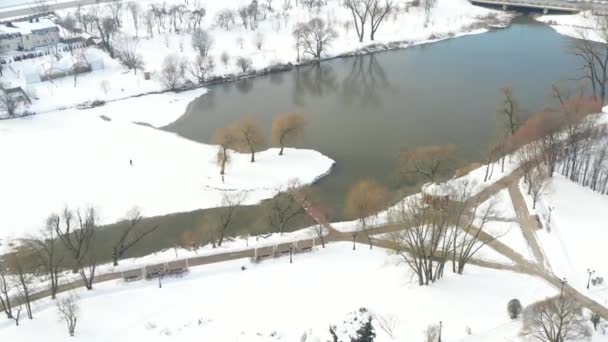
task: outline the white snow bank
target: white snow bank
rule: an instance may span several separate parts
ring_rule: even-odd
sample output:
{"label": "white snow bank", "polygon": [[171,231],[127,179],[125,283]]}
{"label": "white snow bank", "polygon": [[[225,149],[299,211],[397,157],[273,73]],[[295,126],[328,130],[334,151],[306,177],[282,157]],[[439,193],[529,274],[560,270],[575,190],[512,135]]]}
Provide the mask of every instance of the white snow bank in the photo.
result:
{"label": "white snow bank", "polygon": [[[592,269],[596,271],[595,276],[600,276],[608,280],[608,266],[605,262],[608,255],[605,248],[608,241],[608,232],[606,228],[606,209],[608,209],[608,197],[574,183],[557,173],[550,181],[546,191],[539,200],[536,211],[542,219],[545,229],[538,231],[539,241],[556,276],[566,277],[569,283],[583,293],[588,295],[586,288],[588,276],[587,269]],[[608,304],[608,292],[597,291],[597,296],[591,294],[598,302]],[[529,207],[532,199],[527,198]]]}
{"label": "white snow bank", "polygon": [[[126,284],[121,281],[104,283],[91,292],[79,290],[81,315],[76,332],[77,339],[89,342],[102,341],[194,341],[298,341],[305,331],[309,331],[312,340],[329,341],[328,324],[336,324],[340,328],[349,312],[365,307],[375,314],[396,319],[395,341],[420,340],[425,326],[443,321],[443,337],[450,341],[466,337],[467,326],[477,333],[490,330],[509,321],[505,308],[507,301],[517,296],[524,305],[557,293],[545,283],[526,275],[469,267],[462,277],[447,271],[446,278],[430,286],[421,287],[410,282],[412,276],[403,265],[398,266],[385,250],[360,248],[353,252],[349,243],[339,243],[312,253],[295,256],[293,265],[287,258],[272,259],[255,265],[242,260],[192,268],[190,274],[180,279],[165,279],[161,290],[155,281],[140,281]],[[34,304],[36,320],[22,320],[20,328],[7,319],[0,322],[0,336],[1,340],[39,341],[41,331],[48,340],[57,341],[68,339],[65,323],[58,321],[55,306],[47,299]],[[392,340],[376,326],[377,342],[386,342]],[[433,310],[413,309],[432,306]],[[239,269],[244,263],[247,267],[246,272]]]}
{"label": "white snow bank", "polygon": [[[12,147],[0,155],[0,186],[4,195],[0,199],[0,206],[6,209],[0,217],[0,238],[19,237],[42,228],[46,217],[66,206],[77,208],[92,206],[97,207],[101,223],[116,222],[135,206],[142,209],[144,216],[152,216],[218,206],[221,202],[223,190],[247,192],[246,204],[251,204],[273,196],[276,188],[296,177],[303,184],[307,184],[328,173],[334,161],[316,151],[287,149],[284,156],[278,156],[278,149],[271,149],[258,153],[255,163],[249,163],[249,155],[234,154],[223,183],[215,162],[217,147],[194,142],[154,128],[135,124],[130,121],[150,122],[154,125],[162,125],[182,114],[189,100],[200,95],[201,90],[188,93],[156,95],[130,99],[87,110],[72,109],[13,120],[0,121],[0,145]],[[111,121],[101,119],[102,115],[110,117]]]}

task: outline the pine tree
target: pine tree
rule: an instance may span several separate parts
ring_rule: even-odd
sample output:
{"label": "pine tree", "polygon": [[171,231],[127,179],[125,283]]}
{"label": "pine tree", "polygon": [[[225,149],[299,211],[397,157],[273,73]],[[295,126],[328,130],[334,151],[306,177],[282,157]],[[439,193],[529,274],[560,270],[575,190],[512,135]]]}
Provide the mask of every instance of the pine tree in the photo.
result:
{"label": "pine tree", "polygon": [[351,342],[373,342],[376,336],[371,320],[373,320],[369,316],[367,322],[360,327],[357,332],[356,338],[351,338]]}

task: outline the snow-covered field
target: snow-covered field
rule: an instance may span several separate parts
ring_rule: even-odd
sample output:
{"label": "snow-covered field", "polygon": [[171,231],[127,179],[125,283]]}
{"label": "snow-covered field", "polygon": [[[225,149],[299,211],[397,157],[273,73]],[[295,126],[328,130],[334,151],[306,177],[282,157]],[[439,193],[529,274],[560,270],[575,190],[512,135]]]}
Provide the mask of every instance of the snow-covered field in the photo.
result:
{"label": "snow-covered field", "polygon": [[594,17],[591,12],[582,12],[578,14],[568,15],[544,15],[535,19],[539,21],[548,24],[560,34],[576,38],[586,37],[593,40],[604,42],[604,40],[593,30],[596,26]]}
{"label": "snow-covered field", "polygon": [[[401,47],[439,40],[464,34],[486,32],[480,28],[490,15],[504,22],[509,20],[508,14],[471,5],[467,0],[438,0],[429,18],[428,25],[424,26],[425,16],[422,8],[412,7],[409,0],[399,0],[397,8],[378,29],[374,42],[367,34],[363,42],[359,43],[352,22],[351,13],[337,0],[331,0],[318,12],[310,12],[301,5],[283,11],[277,3],[276,8],[255,30],[245,29],[240,23],[237,14],[236,23],[228,30],[218,27],[215,18],[219,12],[226,9],[234,10],[250,2],[246,0],[234,0],[227,2],[211,0],[202,0],[197,3],[207,11],[201,25],[209,33],[213,40],[209,55],[215,62],[215,69],[209,76],[237,75],[241,71],[236,62],[239,57],[251,58],[251,70],[258,70],[278,64],[297,63],[297,49],[292,33],[296,23],[305,22],[314,17],[323,18],[338,34],[338,38],[330,44],[324,57],[331,57],[356,51],[372,45],[402,42]],[[62,61],[54,61],[52,55],[13,63],[6,69],[4,80],[12,86],[20,86],[38,100],[28,109],[35,112],[48,111],[55,108],[72,106],[88,101],[117,99],[166,88],[160,82],[160,71],[165,57],[175,53],[187,64],[193,62],[197,54],[191,45],[191,35],[183,31],[179,33],[165,31],[160,33],[155,30],[153,37],[149,37],[141,19],[139,30],[134,28],[132,17],[125,7],[122,17],[122,33],[118,35],[115,44],[118,48],[124,36],[138,36],[137,50],[144,60],[144,70],[152,72],[152,80],[145,81],[141,72],[136,75],[129,73],[115,60],[94,48],[89,48],[85,54],[90,62],[104,68],[81,76],[76,86],[70,77],[52,82],[36,82],[31,79],[54,66],[70,65],[76,62],[69,53],[63,53]],[[143,11],[159,1],[139,1]],[[57,11],[61,17],[73,13],[75,9]],[[222,53],[227,53],[229,58],[226,64],[221,61]],[[106,9],[106,5],[101,5],[102,14]],[[256,45],[258,40],[262,41],[260,48]],[[165,1],[170,5],[176,1]]]}
{"label": "snow-covered field", "polygon": [[[540,243],[546,254],[553,271],[558,277],[566,277],[569,283],[584,294],[588,295],[604,305],[608,305],[608,284],[604,283],[604,287],[595,287],[590,291],[586,289],[588,277],[587,269],[596,270],[594,277],[598,276],[608,279],[608,271],[606,245],[608,241],[608,232],[606,228],[606,211],[608,207],[608,197],[581,186],[559,175],[555,175],[550,181],[546,191],[537,204],[537,212],[541,217],[545,226],[550,228],[538,231],[537,235]],[[531,198],[525,196],[531,211]]]}
{"label": "snow-covered field", "polygon": [[0,157],[0,186],[4,195],[0,197],[0,206],[7,208],[0,217],[1,239],[18,238],[43,228],[46,217],[66,206],[73,208],[96,207],[102,223],[115,222],[122,218],[134,207],[140,208],[146,217],[220,206],[223,192],[246,192],[246,203],[254,203],[273,196],[278,188],[296,177],[302,184],[307,184],[328,173],[334,162],[317,151],[288,149],[284,156],[278,156],[278,149],[269,149],[258,154],[256,163],[249,163],[249,155],[234,154],[223,183],[215,159],[217,147],[191,141],[155,128],[133,123],[144,122],[160,126],[172,121],[184,112],[189,102],[205,91],[198,90],[177,94],[170,93],[129,99],[86,110],[72,109],[0,122],[0,145],[16,147],[6,150]]}
{"label": "snow-covered field", "polygon": [[[409,273],[383,250],[361,248],[353,252],[350,243],[338,243],[312,253],[297,255],[292,265],[287,258],[274,259],[255,265],[243,260],[193,268],[190,274],[181,279],[166,279],[161,290],[155,281],[141,281],[133,283],[111,282],[100,285],[92,292],[78,290],[81,314],[76,333],[76,340],[97,341],[236,341],[298,341],[306,331],[310,336],[307,341],[329,341],[328,326],[335,323],[343,340],[348,340],[342,331],[343,323],[350,313],[364,307],[375,314],[395,321],[395,341],[414,341],[423,339],[423,331],[427,325],[443,322],[443,337],[445,341],[454,341],[484,334],[509,323],[505,303],[516,296],[525,305],[557,293],[549,285],[537,279],[515,273],[470,267],[464,276],[449,275],[438,283],[425,287],[411,283]],[[0,336],[1,340],[38,341],[43,330],[47,341],[68,340],[65,324],[57,320],[56,309],[49,300],[35,303],[35,321],[22,320],[20,327],[14,327],[10,320],[0,321]],[[375,324],[379,342],[391,341],[387,334]],[[494,336],[493,342],[516,336]],[[246,265],[248,270],[240,271],[241,265]],[[467,336],[467,327],[473,335]]]}

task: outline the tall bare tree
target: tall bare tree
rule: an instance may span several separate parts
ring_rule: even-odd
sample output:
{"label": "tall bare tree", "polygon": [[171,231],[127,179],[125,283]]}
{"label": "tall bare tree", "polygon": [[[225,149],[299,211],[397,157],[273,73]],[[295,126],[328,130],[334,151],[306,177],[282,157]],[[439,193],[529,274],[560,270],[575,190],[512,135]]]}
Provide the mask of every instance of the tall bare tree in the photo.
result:
{"label": "tall bare tree", "polygon": [[210,34],[206,31],[199,28],[192,33],[192,45],[194,49],[198,52],[200,56],[207,57],[210,49],[213,45],[213,39]]}
{"label": "tall bare tree", "polygon": [[395,5],[394,0],[366,0],[368,4],[371,30],[370,35],[370,39],[374,42],[375,35],[380,26],[385,19],[393,10]]}
{"label": "tall bare tree", "polygon": [[143,226],[141,212],[139,209],[135,208],[129,212],[124,223],[124,227],[117,241],[113,244],[112,251],[113,266],[118,266],[119,259],[123,257],[127,251],[157,229],[160,225],[153,225],[146,227]]}
{"label": "tall bare tree", "polygon": [[226,236],[230,233],[233,228],[234,219],[246,197],[246,193],[230,193],[224,192],[222,195],[222,202],[221,207],[214,212],[214,241],[217,241],[217,246],[220,248]]}
{"label": "tall bare tree", "polygon": [[94,240],[97,229],[95,208],[89,208],[83,211],[78,210],[74,212],[66,207],[60,215],[52,215],[49,221],[55,231],[56,236],[71,255],[75,266],[75,271],[80,273],[83,282],[87,290],[91,290],[94,279],[97,259],[94,249]]}
{"label": "tall bare tree", "polygon": [[20,101],[15,97],[9,94],[4,93],[2,89],[0,89],[0,112],[6,113],[5,114],[9,117],[14,117],[17,113],[17,111],[19,107]]}
{"label": "tall bare tree", "polygon": [[368,18],[369,12],[369,7],[366,2],[366,0],[344,0],[344,6],[350,10],[353,18],[353,21],[359,41],[362,42],[365,34],[365,26]]}
{"label": "tall bare tree", "polygon": [[313,18],[303,26],[303,30],[300,36],[300,44],[304,49],[304,53],[308,54],[319,62],[322,56],[337,37],[337,32],[329,26],[321,18]]}
{"label": "tall bare tree", "polygon": [[144,69],[144,61],[141,55],[138,50],[139,46],[139,39],[123,35],[117,40],[115,49],[117,57],[123,65],[129,69],[134,71],[134,74],[136,74],[138,69]]}
{"label": "tall bare tree", "polygon": [[265,204],[268,221],[273,230],[282,234],[287,228],[290,222],[291,222],[296,218],[305,214],[303,203],[306,199],[307,195],[305,190],[301,189],[298,180],[294,180],[285,186],[282,186],[278,188],[274,197]]}
{"label": "tall bare tree", "polygon": [[582,312],[582,307],[574,299],[564,295],[554,298],[550,298],[534,304],[524,310],[523,328],[522,333],[525,336],[529,336],[541,342],[562,342],[579,340],[591,335],[585,318]]}
{"label": "tall bare tree", "polygon": [[[591,30],[581,29],[575,39],[571,40],[568,50],[582,61],[582,75],[579,79],[585,79],[589,81],[593,92],[593,96],[598,98],[601,103],[605,103],[606,97],[606,87],[608,83],[608,19],[604,16],[594,15],[594,26]],[[590,38],[593,34],[594,39]]]}
{"label": "tall bare tree", "polygon": [[234,128],[237,133],[237,145],[240,149],[245,150],[251,153],[251,163],[255,162],[255,154],[258,149],[264,144],[264,139],[262,134],[255,120],[251,115],[245,116],[235,123]]}
{"label": "tall bare tree", "polygon": [[273,142],[281,147],[278,155],[283,155],[285,146],[290,143],[291,143],[302,134],[306,123],[302,115],[295,113],[288,113],[286,114],[280,114],[274,118],[272,125],[272,138]]}
{"label": "tall bare tree", "polygon": [[46,227],[41,230],[37,235],[31,236],[25,239],[25,243],[33,252],[44,271],[49,276],[49,280],[51,298],[55,300],[58,289],[61,268],[64,260],[64,256],[58,248],[59,241],[56,235],[55,229],[56,225],[56,219],[55,215],[51,215],[47,220]]}
{"label": "tall bare tree", "polygon": [[423,176],[432,182],[436,182],[441,176],[445,176],[454,169],[454,165],[456,149],[453,145],[432,145],[428,146],[421,146],[417,147],[412,150],[407,148],[402,148],[400,154],[400,171],[403,177]]}
{"label": "tall bare tree", "polygon": [[359,221],[360,229],[367,237],[370,249],[373,247],[370,231],[377,216],[386,206],[388,201],[388,190],[381,184],[372,180],[361,180],[354,184],[349,191],[346,200],[346,210]]}
{"label": "tall bare tree", "polygon": [[508,87],[504,87],[500,90],[503,95],[503,99],[499,105],[497,109],[497,113],[500,118],[504,123],[505,130],[508,136],[513,135],[517,130],[521,124],[522,110],[518,102],[513,94],[512,88]]}
{"label": "tall bare tree", "polygon": [[[26,314],[29,319],[33,319],[31,304],[31,287],[36,279],[32,269],[26,269],[24,262],[27,257],[28,250],[23,248],[6,256],[6,262],[8,267],[16,278],[17,282],[16,286],[18,289],[19,296],[26,309]],[[16,323],[18,326],[18,316],[16,319]]]}
{"label": "tall bare tree", "polygon": [[0,263],[0,308],[6,315],[8,319],[13,319],[13,305],[11,301],[11,294],[14,284],[7,275],[9,270],[4,263]]}
{"label": "tall bare tree", "polygon": [[78,320],[80,313],[79,307],[77,303],[78,297],[72,294],[61,299],[57,303],[57,308],[59,319],[65,322],[67,327],[69,336],[73,337],[75,335],[75,331]]}
{"label": "tall bare tree", "polygon": [[229,128],[223,128],[216,131],[213,140],[214,144],[218,145],[218,151],[216,161],[220,169],[220,174],[222,177],[222,181],[224,178],[226,165],[230,163],[230,150],[234,148],[236,144],[237,140],[237,136],[232,128],[228,127]]}

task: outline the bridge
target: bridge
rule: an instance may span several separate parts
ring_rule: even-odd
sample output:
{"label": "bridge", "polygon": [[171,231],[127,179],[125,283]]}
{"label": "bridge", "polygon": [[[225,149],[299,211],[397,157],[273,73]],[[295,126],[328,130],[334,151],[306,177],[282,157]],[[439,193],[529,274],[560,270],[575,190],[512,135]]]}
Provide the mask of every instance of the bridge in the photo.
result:
{"label": "bridge", "polygon": [[593,11],[602,14],[608,14],[608,1],[576,0],[469,0],[472,4],[479,5],[487,5],[500,7],[504,10],[515,9],[525,9],[540,10],[546,14],[550,12],[571,13],[577,13],[583,11]]}

